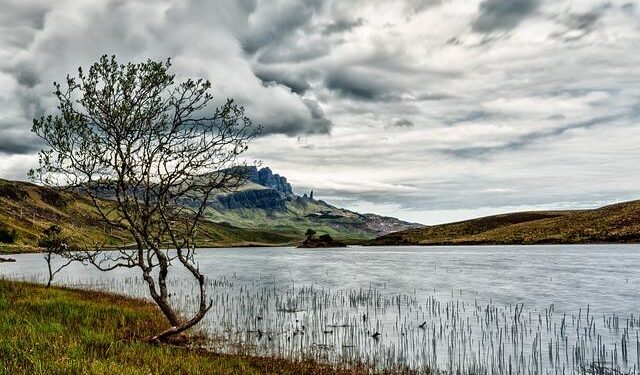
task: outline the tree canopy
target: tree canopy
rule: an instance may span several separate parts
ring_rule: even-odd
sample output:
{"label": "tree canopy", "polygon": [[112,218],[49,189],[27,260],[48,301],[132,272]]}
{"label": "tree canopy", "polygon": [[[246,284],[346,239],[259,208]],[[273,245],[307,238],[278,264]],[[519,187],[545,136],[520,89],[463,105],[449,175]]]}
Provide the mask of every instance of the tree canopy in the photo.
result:
{"label": "tree canopy", "polygon": [[[232,190],[244,182],[239,156],[247,150],[249,141],[260,131],[245,114],[244,108],[227,98],[222,105],[212,108],[211,82],[202,79],[178,81],[169,71],[172,63],[155,61],[121,64],[113,57],[104,56],[86,71],[79,67],[77,77],[67,76],[65,84],[53,83],[58,104],[56,113],[34,120],[32,131],[44,140],[48,147],[39,153],[39,167],[30,172],[30,177],[47,185],[80,191],[88,195],[104,221],[110,225],[127,230],[135,243],[135,250],[104,251],[99,247],[84,252],[83,260],[105,271],[123,267],[139,269],[148,285],[150,293],[171,324],[168,330],[159,334],[155,339],[162,339],[185,330],[200,321],[210,307],[206,297],[205,278],[195,261],[195,235],[210,200],[217,192]],[[191,319],[182,319],[171,304],[167,281],[170,265],[176,262],[188,270],[200,287],[200,308]]]}

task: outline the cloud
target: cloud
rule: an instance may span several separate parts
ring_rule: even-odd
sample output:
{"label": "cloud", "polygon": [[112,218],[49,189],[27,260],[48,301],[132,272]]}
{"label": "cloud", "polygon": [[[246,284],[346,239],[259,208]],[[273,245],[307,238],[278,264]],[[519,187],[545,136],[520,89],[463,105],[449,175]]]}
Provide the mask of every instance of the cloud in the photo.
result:
{"label": "cloud", "polygon": [[602,15],[602,13],[598,11],[591,11],[586,13],[576,14],[571,14],[568,18],[566,22],[568,27],[573,29],[584,30],[591,30],[596,24]]}
{"label": "cloud", "polygon": [[[9,129],[5,128],[0,131],[0,158],[4,158],[3,154],[6,155],[19,155],[32,154],[40,150],[43,145],[40,141],[30,134],[18,129]],[[0,123],[0,128],[3,126]]]}
{"label": "cloud", "polygon": [[612,7],[608,2],[606,4],[596,7],[588,11],[580,12],[571,12],[562,18],[560,20],[565,29],[552,34],[552,36],[570,42],[580,40],[592,32],[596,31],[597,27],[601,20]]}
{"label": "cloud", "polygon": [[422,12],[428,9],[429,8],[439,5],[441,5],[443,1],[441,0],[408,0],[407,2],[407,6],[412,12],[417,13]]}
{"label": "cloud", "polygon": [[279,84],[290,88],[293,92],[301,95],[305,93],[310,87],[309,83],[303,75],[285,70],[280,70],[276,68],[266,67],[257,68],[254,74],[266,84]]}
{"label": "cloud", "polygon": [[313,16],[316,10],[322,5],[322,1],[310,0],[288,0],[264,1],[258,1],[256,6],[251,13],[248,22],[249,28],[245,35],[243,45],[248,52],[252,53],[265,46],[280,42],[299,29],[307,24]]}
{"label": "cloud", "polygon": [[230,96],[246,108],[248,115],[266,130],[250,147],[249,159],[258,159],[289,178],[297,189],[308,190],[348,206],[435,222],[466,214],[500,212],[512,207],[562,207],[593,204],[635,197],[640,179],[640,165],[637,161],[640,79],[636,73],[640,60],[640,34],[637,5],[627,1],[600,2],[500,0],[413,0],[395,1],[373,0],[187,0],[183,1],[113,0],[0,0],[0,176],[22,176],[35,160],[34,153],[42,145],[29,131],[33,117],[55,110],[51,82],[92,63],[103,54],[116,54],[122,62],[172,58],[178,79],[197,77],[210,78],[217,103]]}
{"label": "cloud", "polygon": [[[301,96],[309,86],[303,77],[267,67],[254,73],[254,67],[245,55],[246,43],[253,44],[255,51],[274,46],[307,22],[312,13],[322,4],[318,1],[280,1],[275,12],[265,1],[224,1],[213,3],[200,0],[190,0],[179,5],[169,1],[155,4],[143,1],[128,2],[114,1],[88,1],[81,4],[72,1],[48,2],[29,1],[24,3],[4,0],[1,28],[5,31],[0,38],[0,56],[7,56],[0,66],[11,86],[2,86],[10,96],[3,107],[4,113],[12,112],[11,126],[21,128],[21,134],[28,134],[32,119],[54,109],[52,82],[63,80],[66,75],[75,72],[78,66],[88,66],[103,54],[116,54],[121,62],[172,58],[178,78],[191,77],[209,78],[214,83],[213,94],[217,98],[233,97],[246,108],[249,116],[264,127],[264,135],[279,133],[290,135],[310,133],[328,133],[332,122],[319,116]],[[8,124],[0,128],[3,152],[31,152],[36,146],[14,144],[20,137],[5,130]],[[248,35],[245,26],[252,30]]]}
{"label": "cloud", "polygon": [[391,126],[398,127],[413,127],[414,125],[414,123],[410,120],[403,118],[402,119],[398,119],[391,123]]}
{"label": "cloud", "polygon": [[514,28],[529,16],[537,10],[540,4],[540,0],[485,0],[480,4],[478,17],[472,22],[472,29],[477,32],[484,33],[490,33],[496,31],[507,31]]}
{"label": "cloud", "polygon": [[327,25],[323,28],[322,33],[326,35],[334,34],[338,33],[349,32],[358,27],[363,25],[365,21],[362,17],[354,20],[349,20],[341,19]]}
{"label": "cloud", "polygon": [[336,70],[328,74],[324,82],[326,87],[344,96],[362,100],[382,100],[389,99],[391,100],[399,94],[396,84],[377,72],[373,71],[367,71],[356,67],[351,69],[346,69]]}

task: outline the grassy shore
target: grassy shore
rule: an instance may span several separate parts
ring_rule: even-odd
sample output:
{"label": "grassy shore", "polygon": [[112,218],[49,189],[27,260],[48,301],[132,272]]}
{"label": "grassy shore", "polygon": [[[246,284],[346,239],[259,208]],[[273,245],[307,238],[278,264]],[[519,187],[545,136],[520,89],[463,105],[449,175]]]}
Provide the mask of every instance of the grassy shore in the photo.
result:
{"label": "grassy shore", "polygon": [[155,306],[146,302],[103,293],[53,287],[48,290],[39,285],[0,279],[0,374],[216,374],[364,374],[367,370],[360,368],[337,370],[312,361],[294,362],[278,359],[216,354],[201,350],[172,346],[147,344],[139,339],[158,331],[166,325]]}

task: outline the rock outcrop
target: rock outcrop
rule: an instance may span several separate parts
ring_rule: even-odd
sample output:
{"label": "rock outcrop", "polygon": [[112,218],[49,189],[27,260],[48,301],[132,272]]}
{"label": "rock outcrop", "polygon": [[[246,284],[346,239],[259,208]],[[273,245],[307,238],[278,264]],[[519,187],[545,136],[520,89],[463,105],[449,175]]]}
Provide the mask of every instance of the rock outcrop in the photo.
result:
{"label": "rock outcrop", "polygon": [[291,186],[287,181],[285,177],[273,173],[270,168],[266,167],[258,170],[256,166],[248,167],[248,179],[253,182],[266,187],[274,190],[286,196],[290,196],[294,194]]}
{"label": "rock outcrop", "polygon": [[270,211],[286,210],[286,201],[294,196],[292,188],[286,178],[274,173],[267,167],[260,169],[254,166],[248,166],[243,172],[248,180],[265,188],[240,191],[225,195],[218,196],[215,206],[224,209],[260,209]]}
{"label": "rock outcrop", "polygon": [[306,239],[298,248],[329,248],[346,247],[346,244],[339,241],[335,240],[328,234],[324,234],[317,238],[311,237]]}
{"label": "rock outcrop", "polygon": [[244,208],[261,209],[270,211],[279,210],[283,210],[286,208],[285,203],[286,199],[281,195],[283,194],[273,189],[258,189],[256,190],[249,190],[237,192],[231,194],[218,197],[218,204],[225,209],[240,209]]}

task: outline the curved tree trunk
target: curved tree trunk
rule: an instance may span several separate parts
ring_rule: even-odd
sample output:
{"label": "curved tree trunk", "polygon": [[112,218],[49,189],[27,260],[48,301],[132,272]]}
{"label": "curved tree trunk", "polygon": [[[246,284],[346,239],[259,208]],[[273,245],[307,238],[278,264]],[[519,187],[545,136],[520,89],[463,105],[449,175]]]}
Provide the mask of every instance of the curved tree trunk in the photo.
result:
{"label": "curved tree trunk", "polygon": [[206,304],[206,297],[204,287],[201,286],[200,291],[201,297],[198,312],[188,320],[183,320],[180,316],[170,305],[168,298],[166,299],[156,294],[154,300],[171,325],[171,327],[161,332],[147,338],[145,339],[152,342],[167,342],[172,336],[177,335],[193,327],[201,321],[212,306],[212,303]]}
{"label": "curved tree trunk", "polygon": [[143,276],[149,287],[150,292],[153,299],[169,322],[171,327],[155,335],[148,337],[146,340],[153,342],[166,342],[172,337],[190,329],[201,321],[212,306],[212,302],[207,304],[205,276],[189,260],[189,256],[184,256],[182,249],[178,249],[178,258],[182,264],[186,267],[198,282],[200,295],[198,312],[188,320],[183,319],[177,311],[171,306],[166,286],[166,280],[168,273],[169,263],[165,255],[156,248],[153,252],[158,256],[160,269],[158,276],[158,281],[160,292],[158,292],[155,281],[150,273],[150,267],[143,272]]}

